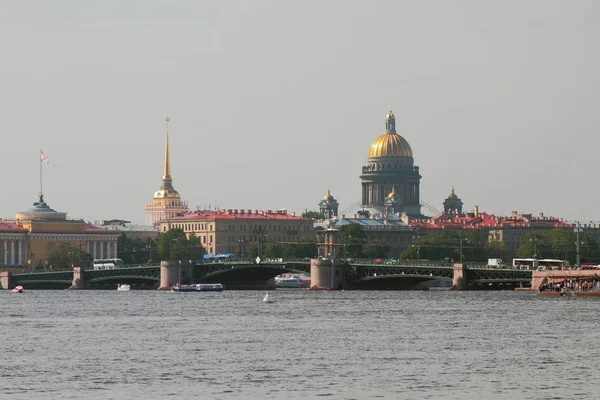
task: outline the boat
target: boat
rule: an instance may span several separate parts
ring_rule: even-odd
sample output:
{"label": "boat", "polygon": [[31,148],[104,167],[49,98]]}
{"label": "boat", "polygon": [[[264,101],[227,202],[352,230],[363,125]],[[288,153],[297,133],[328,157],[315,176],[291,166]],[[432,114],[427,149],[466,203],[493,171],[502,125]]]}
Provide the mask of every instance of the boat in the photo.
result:
{"label": "boat", "polygon": [[130,291],[131,288],[129,284],[118,284],[117,291]]}
{"label": "boat", "polygon": [[300,288],[305,287],[305,286],[301,280],[297,278],[281,278],[276,280],[275,281],[275,286],[278,288]]}
{"label": "boat", "polygon": [[12,291],[12,293],[23,293],[23,287],[20,285],[16,286]]}
{"label": "boat", "polygon": [[286,274],[275,277],[275,286],[278,288],[306,288],[310,287],[310,276],[306,275],[293,275]]}
{"label": "boat", "polygon": [[275,301],[271,299],[268,293],[266,293],[264,298],[263,299],[263,303],[265,303],[269,304],[274,302]]}
{"label": "boat", "polygon": [[194,284],[184,285],[176,284],[170,289],[174,292],[220,292],[224,289],[222,284],[218,283],[212,284]]}

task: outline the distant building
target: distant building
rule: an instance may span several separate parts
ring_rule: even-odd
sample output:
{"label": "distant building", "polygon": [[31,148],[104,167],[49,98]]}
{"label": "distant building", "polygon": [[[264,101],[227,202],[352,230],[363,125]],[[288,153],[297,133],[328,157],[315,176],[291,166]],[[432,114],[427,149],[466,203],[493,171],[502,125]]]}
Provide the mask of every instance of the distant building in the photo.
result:
{"label": "distant building", "polygon": [[154,193],[152,202],[148,203],[145,208],[147,225],[157,226],[159,221],[171,219],[188,211],[188,206],[186,201],[181,200],[180,194],[173,188],[170,170],[169,137],[168,126],[169,118],[166,119],[166,143],[165,152],[163,182],[159,190]]}
{"label": "distant building", "polygon": [[[3,254],[3,265],[15,265],[36,267],[41,266],[46,267],[46,260],[49,252],[59,244],[66,244],[91,254],[93,258],[117,258],[117,242],[118,234],[111,232],[107,232],[81,220],[75,220],[67,219],[67,214],[63,212],[57,212],[46,204],[41,194],[39,201],[35,202],[31,208],[26,211],[17,213],[14,221],[6,221],[0,224],[0,243]],[[7,230],[15,233],[7,235]]]}
{"label": "distant building", "polygon": [[323,199],[319,204],[319,208],[321,213],[328,219],[332,218],[337,217],[339,205],[337,201],[331,194],[330,190],[328,189],[327,193]]}
{"label": "distant building", "polygon": [[301,237],[314,237],[312,220],[296,216],[294,212],[289,214],[284,210],[271,211],[235,209],[212,211],[207,210],[190,212],[170,219],[160,221],[160,231],[165,232],[171,229],[180,228],[189,236],[193,234],[199,238],[207,253],[234,254],[240,256],[247,255],[250,247],[270,242],[291,243],[297,243]]}
{"label": "distant building", "polygon": [[[371,145],[369,151],[367,165],[362,167],[362,172],[360,176],[362,188],[362,208],[372,215],[385,214],[387,207],[392,206],[396,212],[404,212],[412,218],[422,218],[420,206],[420,178],[419,167],[414,165],[413,152],[408,142],[396,132],[396,119],[391,110],[386,117],[386,130]],[[391,205],[388,196],[392,191],[397,198]]]}
{"label": "distant building", "polygon": [[131,224],[131,221],[112,219],[114,220],[103,220],[99,222],[101,223],[94,226],[109,231],[114,231],[120,234],[122,234],[131,239],[145,239],[149,238],[155,240],[159,234],[158,226],[141,225]]}

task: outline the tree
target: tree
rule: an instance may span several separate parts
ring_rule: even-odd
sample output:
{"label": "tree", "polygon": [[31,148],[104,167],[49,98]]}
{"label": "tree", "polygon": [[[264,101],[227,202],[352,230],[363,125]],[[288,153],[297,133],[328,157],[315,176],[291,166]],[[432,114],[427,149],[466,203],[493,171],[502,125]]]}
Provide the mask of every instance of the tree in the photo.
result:
{"label": "tree", "polygon": [[264,249],[264,257],[267,259],[282,258],[284,254],[284,250],[282,245],[280,243],[276,242],[270,242],[268,243],[267,243]]}
{"label": "tree", "polygon": [[91,265],[92,261],[92,256],[78,247],[71,246],[71,243],[59,243],[47,254],[47,264],[54,270],[67,270],[72,268],[72,266],[82,266],[87,267]]}
{"label": "tree", "polygon": [[315,211],[308,211],[308,210],[303,213],[302,214],[302,218],[307,218],[312,219],[321,220],[325,219],[325,214]]}
{"label": "tree", "polygon": [[317,250],[317,246],[315,242],[315,238],[308,236],[304,236],[297,241],[301,243],[295,245],[295,253],[294,258],[305,258],[309,257],[312,258],[316,257],[318,252]]}
{"label": "tree", "polygon": [[366,235],[361,225],[355,223],[351,223],[347,225],[341,226],[338,231],[338,241],[343,246],[342,249],[343,258],[354,257],[362,257],[362,247],[366,240]]}
{"label": "tree", "polygon": [[492,240],[485,244],[485,249],[487,257],[488,258],[495,258],[504,259],[505,255],[504,242],[502,241],[496,240]]}
{"label": "tree", "polygon": [[171,259],[176,260],[202,260],[203,256],[206,252],[200,241],[200,239],[193,234],[188,238],[184,231],[179,228],[175,229],[171,229],[166,232],[159,234],[156,243],[156,248],[157,258],[161,260],[167,260]]}
{"label": "tree", "polygon": [[364,256],[368,258],[388,258],[389,254],[389,246],[385,245],[371,245],[366,248],[364,252]]}

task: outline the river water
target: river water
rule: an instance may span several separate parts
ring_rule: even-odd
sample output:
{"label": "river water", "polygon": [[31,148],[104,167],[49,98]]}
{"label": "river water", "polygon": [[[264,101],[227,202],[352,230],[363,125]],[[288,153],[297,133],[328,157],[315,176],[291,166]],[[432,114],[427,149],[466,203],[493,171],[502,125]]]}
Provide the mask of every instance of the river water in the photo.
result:
{"label": "river water", "polygon": [[276,303],[262,304],[263,291],[225,291],[221,293],[179,293],[148,291],[27,291],[22,294],[0,293],[2,305],[0,387],[0,398],[49,399],[162,399],[170,397],[220,399],[278,399],[309,398],[350,399],[591,399],[600,397],[600,325],[598,321],[600,298],[541,298],[532,293],[505,292],[395,291],[311,291],[294,289],[271,292]]}

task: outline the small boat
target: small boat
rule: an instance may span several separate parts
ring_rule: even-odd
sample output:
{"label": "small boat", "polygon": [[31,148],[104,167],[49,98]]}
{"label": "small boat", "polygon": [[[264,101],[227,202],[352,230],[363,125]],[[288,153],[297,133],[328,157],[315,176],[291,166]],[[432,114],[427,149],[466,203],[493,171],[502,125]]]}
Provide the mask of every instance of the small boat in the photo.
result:
{"label": "small boat", "polygon": [[263,299],[263,303],[265,303],[269,304],[274,302],[275,301],[271,299],[268,293],[266,293],[264,298]]}
{"label": "small boat", "polygon": [[20,285],[16,286],[12,291],[12,293],[23,293],[23,287]]}
{"label": "small boat", "polygon": [[130,291],[131,288],[129,284],[118,284],[117,291]]}
{"label": "small boat", "polygon": [[570,290],[561,290],[559,291],[545,290],[538,293],[539,296],[552,296],[557,297],[561,296],[572,297],[596,297],[600,296],[600,291],[592,291]]}
{"label": "small boat", "polygon": [[220,292],[224,290],[223,285],[219,283],[209,284],[200,284],[180,285],[179,283],[174,285],[171,289],[174,292]]}

